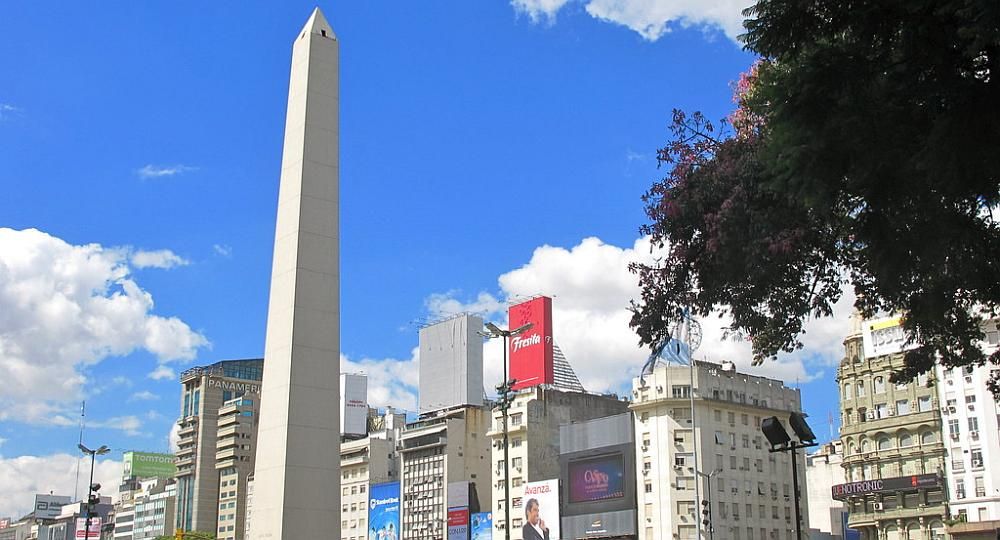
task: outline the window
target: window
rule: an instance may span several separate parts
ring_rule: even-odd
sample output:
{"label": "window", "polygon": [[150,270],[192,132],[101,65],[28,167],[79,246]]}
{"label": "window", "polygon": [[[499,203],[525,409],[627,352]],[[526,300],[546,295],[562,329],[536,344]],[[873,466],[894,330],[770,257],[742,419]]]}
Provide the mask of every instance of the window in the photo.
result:
{"label": "window", "polygon": [[930,411],[932,406],[931,401],[931,396],[922,396],[917,398],[918,402],[918,411],[923,412]]}
{"label": "window", "polygon": [[968,420],[968,425],[970,432],[978,432],[979,430],[978,422],[978,418],[976,417],[969,417]]}
{"label": "window", "polygon": [[880,394],[885,392],[885,381],[883,377],[879,376],[873,379],[873,390],[875,394]]}
{"label": "window", "polygon": [[984,497],[986,494],[984,479],[982,476],[979,476],[974,478],[975,484],[975,495],[978,497]]}
{"label": "window", "polygon": [[904,431],[899,434],[899,447],[908,447],[913,445],[913,440],[911,436],[908,432]]}
{"label": "window", "polygon": [[956,479],[956,486],[955,491],[957,499],[962,499],[966,498],[965,484],[963,479]]}
{"label": "window", "polygon": [[865,386],[863,382],[858,382],[856,386],[857,397],[864,397],[865,395]]}
{"label": "window", "polygon": [[676,385],[671,388],[673,398],[690,398],[690,386],[686,385]]}
{"label": "window", "polygon": [[849,399],[852,397],[851,392],[851,388],[850,384],[845,384],[843,390],[844,399]]}
{"label": "window", "polygon": [[895,403],[896,414],[901,415],[910,414],[910,406],[909,401],[904,399],[905,400],[897,400]]}
{"label": "window", "polygon": [[742,438],[742,448],[749,448],[750,444],[749,443],[749,435],[745,434],[743,434],[741,440]]}
{"label": "window", "polygon": [[928,431],[921,434],[921,445],[929,445],[935,443],[935,437],[933,432]]}
{"label": "window", "polygon": [[749,416],[746,414],[741,414],[741,421],[742,425],[747,426],[749,425]]}
{"label": "window", "polygon": [[973,394],[969,395],[965,395],[965,403],[968,404],[972,404],[976,403],[976,396]]}
{"label": "window", "polygon": [[971,455],[971,464],[974,469],[983,467],[984,463],[981,449],[972,449],[970,453]]}
{"label": "window", "polygon": [[951,438],[957,440],[960,436],[960,431],[959,420],[955,419],[950,419],[948,422],[949,436],[950,434]]}
{"label": "window", "polygon": [[716,431],[715,434],[715,441],[718,445],[725,444],[725,437],[722,431]]}
{"label": "window", "polygon": [[522,413],[518,413],[510,415],[510,422],[512,426],[516,426],[521,425],[523,418],[523,417]]}
{"label": "window", "polygon": [[883,403],[875,405],[876,418],[880,419],[888,417],[887,410],[887,404]]}
{"label": "window", "polygon": [[723,411],[715,409],[717,410],[713,410],[713,418],[715,422],[717,422],[721,423],[722,419],[722,412]]}
{"label": "window", "polygon": [[727,419],[729,424],[731,425],[735,425],[735,413],[733,412],[728,412],[727,415]]}
{"label": "window", "polygon": [[521,457],[513,457],[511,461],[513,467],[518,468],[522,467],[523,458]]}
{"label": "window", "polygon": [[929,373],[925,372],[920,374],[917,377],[917,384],[922,387],[926,387],[928,382],[928,374]]}

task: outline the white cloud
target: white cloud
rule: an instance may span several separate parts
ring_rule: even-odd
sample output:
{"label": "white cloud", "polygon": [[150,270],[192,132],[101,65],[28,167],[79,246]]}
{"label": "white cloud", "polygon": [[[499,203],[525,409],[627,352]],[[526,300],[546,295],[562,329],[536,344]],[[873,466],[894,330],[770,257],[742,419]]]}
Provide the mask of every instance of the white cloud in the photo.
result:
{"label": "white cloud", "polygon": [[0,103],[0,121],[10,116],[11,113],[17,113],[21,112],[21,109],[17,107],[7,103]]}
{"label": "white cloud", "polygon": [[105,248],[96,244],[74,245],[35,229],[17,231],[0,227],[0,371],[7,377],[6,384],[0,386],[0,419],[43,423],[86,395],[89,386],[83,370],[109,357],[126,355],[138,349],[146,349],[163,362],[194,359],[199,349],[208,346],[207,339],[176,318],[166,318],[153,314],[153,297],[133,280],[127,261],[127,250]]}
{"label": "white cloud", "polygon": [[449,318],[455,315],[466,312],[487,316],[504,310],[506,306],[492,295],[486,292],[480,292],[475,300],[465,303],[454,298],[458,291],[452,291],[448,293],[438,293],[430,295],[425,301],[425,305],[433,318],[438,319]]}
{"label": "white cloud", "polygon": [[222,244],[213,244],[213,251],[218,255],[224,257],[231,257],[232,253],[232,247],[228,245]]}
{"label": "white cloud", "polygon": [[187,266],[190,262],[167,249],[162,249],[153,251],[138,250],[132,254],[130,258],[132,265],[138,268],[151,268],[169,269],[178,266]]}
{"label": "white cloud", "polygon": [[[553,336],[586,388],[593,391],[625,390],[648,357],[648,348],[639,348],[637,336],[628,325],[631,316],[628,307],[631,300],[639,298],[638,278],[626,269],[631,261],[651,261],[650,244],[647,238],[637,240],[631,247],[623,248],[607,244],[596,238],[587,238],[571,248],[544,246],[536,248],[528,264],[503,274],[498,279],[504,300],[494,300],[497,304],[540,293],[553,297]],[[750,366],[752,356],[748,342],[723,339],[724,328],[730,324],[727,317],[709,317],[700,321],[703,331],[702,346],[694,353],[697,358],[718,362],[729,360],[735,362],[741,371],[774,378],[791,383],[813,380],[822,374],[821,369],[835,365],[842,353],[842,341],[854,296],[847,295],[835,306],[835,317],[811,321],[807,324],[803,350],[757,367]],[[484,387],[490,391],[502,377],[502,346],[497,342],[487,342],[484,351]],[[445,295],[432,295],[429,306],[448,305],[454,312],[475,311],[474,307],[486,304],[481,294],[474,302],[465,303]]]}
{"label": "white cloud", "polygon": [[160,399],[161,397],[147,390],[142,391],[133,393],[130,397],[128,401],[151,401]]}
{"label": "white cloud", "polygon": [[171,429],[167,437],[168,449],[168,453],[177,453],[179,450],[179,443],[180,437],[179,435],[180,425],[176,422],[172,424]]}
{"label": "white cloud", "polygon": [[195,171],[199,168],[180,164],[168,166],[163,166],[148,164],[137,170],[136,174],[143,179],[166,177],[182,174],[188,172]]}
{"label": "white cloud", "polygon": [[[0,457],[0,484],[3,488],[0,492],[0,516],[21,517],[32,510],[35,494],[47,494],[51,492],[57,495],[73,496],[75,492],[82,497],[90,472],[90,461],[79,456],[61,453],[47,456],[20,456],[10,458]],[[122,472],[122,462],[114,459],[98,459],[95,464],[94,473],[94,481],[102,485],[100,495],[116,497]],[[79,486],[75,486],[77,475],[77,467],[79,467]]]}
{"label": "white cloud", "polygon": [[[655,41],[670,31],[672,26],[697,27],[707,30],[719,30],[734,41],[743,31],[742,9],[751,6],[752,2],[745,0],[720,0],[709,2],[698,0],[583,0],[586,12],[598,20],[624,26],[636,32],[649,41]],[[569,0],[511,0],[516,12],[527,14],[533,22],[554,22],[559,11],[567,4]]]}
{"label": "white cloud", "polygon": [[168,366],[164,365],[160,365],[146,376],[149,378],[155,380],[172,380],[176,378],[176,373],[173,369]]}
{"label": "white cloud", "polygon": [[516,12],[528,15],[531,20],[536,23],[545,21],[551,23],[555,21],[557,12],[570,0],[512,0],[511,3]]}
{"label": "white cloud", "polygon": [[375,407],[392,407],[409,411],[417,411],[417,391],[419,371],[419,348],[415,347],[411,353],[411,358],[403,360],[389,358],[381,359],[363,358],[359,360],[352,360],[341,354],[341,371],[349,373],[365,373],[368,377],[367,383],[369,405]]}

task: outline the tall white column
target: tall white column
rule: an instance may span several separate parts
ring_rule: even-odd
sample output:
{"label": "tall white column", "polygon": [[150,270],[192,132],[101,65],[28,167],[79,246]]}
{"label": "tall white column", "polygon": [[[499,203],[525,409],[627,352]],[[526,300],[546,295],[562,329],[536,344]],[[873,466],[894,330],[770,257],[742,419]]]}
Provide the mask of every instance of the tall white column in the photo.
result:
{"label": "tall white column", "polygon": [[340,539],[339,406],[339,82],[339,45],[329,24],[317,7],[295,40],[293,47],[267,325],[250,538],[254,540]]}

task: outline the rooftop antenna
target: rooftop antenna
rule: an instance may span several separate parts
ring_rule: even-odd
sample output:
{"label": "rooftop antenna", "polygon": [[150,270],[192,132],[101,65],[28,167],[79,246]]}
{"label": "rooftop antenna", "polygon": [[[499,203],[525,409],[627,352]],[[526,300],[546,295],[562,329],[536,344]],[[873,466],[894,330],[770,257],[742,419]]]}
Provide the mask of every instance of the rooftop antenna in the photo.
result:
{"label": "rooftop antenna", "polygon": [[[80,426],[79,439],[78,444],[82,444],[85,424],[85,400],[81,401]],[[80,473],[80,462],[82,458],[82,454],[78,456],[76,471],[76,480],[74,486],[74,501],[78,500],[79,475]]]}

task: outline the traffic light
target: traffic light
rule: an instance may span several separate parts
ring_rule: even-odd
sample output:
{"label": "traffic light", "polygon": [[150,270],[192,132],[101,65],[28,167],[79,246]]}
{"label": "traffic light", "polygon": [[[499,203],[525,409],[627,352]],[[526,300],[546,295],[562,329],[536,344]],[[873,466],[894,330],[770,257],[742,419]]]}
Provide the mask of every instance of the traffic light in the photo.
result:
{"label": "traffic light", "polygon": [[498,398],[497,405],[499,410],[504,411],[509,410],[512,405],[515,397],[511,394],[512,388],[516,383],[516,379],[512,378],[496,386],[496,389],[498,393]]}
{"label": "traffic light", "polygon": [[101,487],[101,483],[94,483],[90,485],[90,492],[88,496],[88,501],[87,501],[90,512],[92,514],[96,511],[96,507],[100,502],[100,498],[98,493]]}
{"label": "traffic light", "polygon": [[701,501],[702,508],[701,512],[703,516],[702,523],[705,527],[709,527],[711,518],[711,510],[709,501],[705,500]]}

